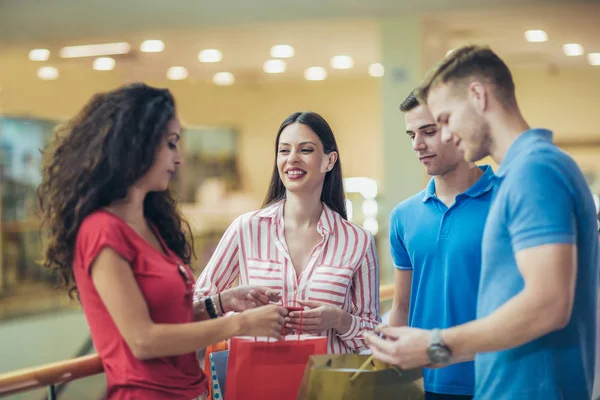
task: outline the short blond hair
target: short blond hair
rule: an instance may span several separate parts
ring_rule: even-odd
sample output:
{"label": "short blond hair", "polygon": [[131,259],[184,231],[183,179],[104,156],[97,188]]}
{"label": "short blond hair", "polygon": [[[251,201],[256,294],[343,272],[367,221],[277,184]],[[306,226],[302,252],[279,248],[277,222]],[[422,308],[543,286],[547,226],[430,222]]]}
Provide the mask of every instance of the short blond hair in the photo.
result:
{"label": "short blond hair", "polygon": [[505,108],[510,109],[517,107],[514,84],[511,72],[505,63],[487,46],[468,45],[454,50],[429,71],[421,85],[416,90],[416,95],[420,103],[425,104],[431,89],[440,84],[459,84],[467,83],[471,78],[476,77],[493,86],[496,95]]}

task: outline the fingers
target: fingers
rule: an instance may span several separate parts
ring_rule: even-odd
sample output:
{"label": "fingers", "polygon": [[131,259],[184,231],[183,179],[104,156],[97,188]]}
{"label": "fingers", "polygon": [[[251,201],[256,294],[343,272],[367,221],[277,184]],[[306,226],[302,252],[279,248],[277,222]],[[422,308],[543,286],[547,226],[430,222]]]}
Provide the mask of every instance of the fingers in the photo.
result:
{"label": "fingers", "polygon": [[310,309],[312,310],[302,311],[294,311],[290,312],[288,317],[291,319],[295,319],[300,320],[301,317],[303,319],[321,318],[323,317],[323,313],[322,310],[314,309]]}
{"label": "fingers", "polygon": [[265,294],[269,299],[272,302],[278,302],[281,300],[280,293],[276,291],[270,290],[266,290]]}
{"label": "fingers", "polygon": [[371,350],[373,355],[377,360],[390,364],[395,365],[395,361],[394,357],[376,348],[372,348],[370,347]]}
{"label": "fingers", "polygon": [[320,324],[308,325],[291,324],[287,324],[286,323],[285,328],[293,331],[305,333],[319,333],[325,331],[321,328]]}
{"label": "fingers", "polygon": [[404,333],[405,333],[406,327],[394,327],[384,326],[381,326],[377,327],[377,332],[379,332],[383,334],[387,339],[391,339],[396,340]]}
{"label": "fingers", "polygon": [[268,336],[277,340],[281,340],[283,339],[282,330],[280,329],[273,329],[271,333]]}
{"label": "fingers", "polygon": [[271,306],[274,307],[279,315],[282,317],[287,317],[288,315],[288,311],[285,307],[273,305]]}
{"label": "fingers", "polygon": [[247,297],[249,301],[253,301],[261,305],[265,305],[269,304],[269,297],[263,294],[259,291],[255,289],[251,289],[253,290],[250,290],[247,296]]}
{"label": "fingers", "polygon": [[299,300],[298,303],[303,306],[310,307],[308,308],[314,309],[324,305],[325,304],[320,303],[320,302],[305,300]]}
{"label": "fingers", "polygon": [[368,345],[371,350],[376,349],[380,351],[387,347],[386,346],[387,341],[370,332],[365,332],[363,335],[365,341]]}
{"label": "fingers", "polygon": [[252,289],[251,292],[253,292],[257,295],[260,296],[261,301],[262,301],[266,304],[270,302],[279,302],[280,300],[280,294],[277,290],[270,289],[263,287],[257,286]]}

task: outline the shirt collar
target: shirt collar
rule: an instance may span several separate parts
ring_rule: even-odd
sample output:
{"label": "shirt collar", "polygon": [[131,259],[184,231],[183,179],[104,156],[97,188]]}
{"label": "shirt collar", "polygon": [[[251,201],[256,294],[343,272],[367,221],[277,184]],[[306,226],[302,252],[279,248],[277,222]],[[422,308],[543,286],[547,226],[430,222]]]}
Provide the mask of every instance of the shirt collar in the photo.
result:
{"label": "shirt collar", "polygon": [[498,169],[497,174],[498,177],[504,177],[507,173],[515,159],[516,159],[525,152],[529,150],[534,143],[539,142],[545,142],[552,143],[553,134],[550,130],[544,129],[530,129],[522,133],[522,134],[512,143]]}
{"label": "shirt collar", "polygon": [[[340,216],[332,210],[324,203],[322,202],[323,208],[319,221],[317,225],[317,229],[320,233],[324,231],[331,235],[335,233],[335,219],[342,216]],[[270,218],[276,223],[283,221],[283,212],[285,200],[281,200],[263,209],[259,210],[256,216],[260,218]]]}
{"label": "shirt collar", "polygon": [[[489,165],[478,166],[483,172],[483,174],[464,194],[470,197],[477,197],[489,191],[493,186],[495,178],[493,168]],[[422,200],[424,202],[435,196],[435,182],[432,177],[425,190],[425,194]]]}

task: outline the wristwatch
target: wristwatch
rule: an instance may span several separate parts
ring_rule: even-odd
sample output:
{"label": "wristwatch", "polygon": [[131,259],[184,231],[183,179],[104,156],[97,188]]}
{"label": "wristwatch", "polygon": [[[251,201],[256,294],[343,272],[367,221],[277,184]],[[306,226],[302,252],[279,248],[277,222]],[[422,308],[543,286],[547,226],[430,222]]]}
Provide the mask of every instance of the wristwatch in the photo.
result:
{"label": "wristwatch", "polygon": [[433,364],[445,364],[451,361],[451,351],[448,347],[443,341],[439,329],[433,329],[430,333],[430,342],[427,351],[429,359]]}

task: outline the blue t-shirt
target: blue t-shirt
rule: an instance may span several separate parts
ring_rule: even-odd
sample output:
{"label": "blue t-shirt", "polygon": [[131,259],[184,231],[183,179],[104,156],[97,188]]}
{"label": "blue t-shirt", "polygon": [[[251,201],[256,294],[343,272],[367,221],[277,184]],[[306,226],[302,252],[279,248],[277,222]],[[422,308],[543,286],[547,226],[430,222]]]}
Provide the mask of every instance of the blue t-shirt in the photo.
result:
{"label": "blue t-shirt", "polygon": [[[409,326],[426,329],[445,328],[464,323],[475,319],[481,263],[481,240],[492,197],[493,171],[490,166],[483,166],[484,173],[476,183],[465,192],[457,196],[453,205],[449,208],[435,196],[435,183],[432,178],[426,189],[396,206],[391,215],[390,226],[390,246],[395,266],[399,269],[412,270],[412,279],[409,318]],[[473,395],[475,382],[473,361],[438,369],[424,369],[425,391],[444,394]]]}
{"label": "blue t-shirt", "polygon": [[[487,317],[523,289],[524,281],[515,261],[515,253],[525,249],[552,243],[577,244],[577,270],[575,296],[571,319],[566,327],[536,339],[519,347],[497,352],[478,354],[475,359],[476,371],[476,398],[499,400],[505,399],[582,400],[591,398],[594,370],[598,267],[598,239],[594,201],[583,175],[574,161],[565,153],[552,144],[552,134],[549,130],[533,129],[525,132],[511,145],[497,173],[498,184],[484,233],[482,248],[482,267],[477,318]],[[540,260],[539,268],[543,268],[544,260]]]}

